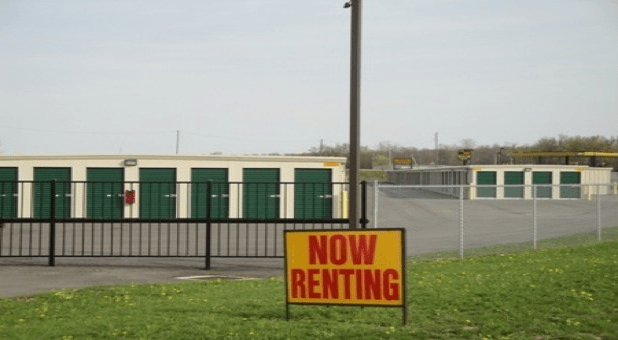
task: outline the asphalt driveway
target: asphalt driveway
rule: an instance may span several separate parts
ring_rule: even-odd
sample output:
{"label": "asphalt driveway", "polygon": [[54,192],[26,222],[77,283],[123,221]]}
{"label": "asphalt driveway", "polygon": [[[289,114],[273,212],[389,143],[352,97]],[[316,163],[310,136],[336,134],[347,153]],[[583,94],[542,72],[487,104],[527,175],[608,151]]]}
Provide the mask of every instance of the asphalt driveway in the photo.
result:
{"label": "asphalt driveway", "polygon": [[88,286],[140,283],[182,282],[186,277],[205,276],[240,278],[257,278],[280,277],[284,276],[283,259],[264,259],[228,258],[222,259],[212,258],[210,270],[204,270],[204,260],[197,258],[174,259],[158,258],[56,258],[56,266],[52,267],[47,266],[47,258],[0,258],[0,297],[8,297],[28,295],[54,290],[89,287]]}

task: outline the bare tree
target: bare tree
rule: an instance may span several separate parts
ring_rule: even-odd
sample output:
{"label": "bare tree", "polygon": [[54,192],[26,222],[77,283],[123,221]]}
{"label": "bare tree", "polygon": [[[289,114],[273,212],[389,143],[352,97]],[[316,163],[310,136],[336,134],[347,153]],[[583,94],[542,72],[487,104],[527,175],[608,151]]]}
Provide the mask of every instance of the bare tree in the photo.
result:
{"label": "bare tree", "polygon": [[473,149],[476,147],[476,143],[474,139],[470,138],[465,138],[460,141],[461,148],[466,149]]}

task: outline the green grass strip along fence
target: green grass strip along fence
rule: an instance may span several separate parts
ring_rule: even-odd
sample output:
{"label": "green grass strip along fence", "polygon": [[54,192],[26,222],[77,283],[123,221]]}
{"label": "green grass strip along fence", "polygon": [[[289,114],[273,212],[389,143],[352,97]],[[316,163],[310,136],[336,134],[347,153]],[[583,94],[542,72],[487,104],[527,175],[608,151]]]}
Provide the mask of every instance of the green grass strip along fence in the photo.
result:
{"label": "green grass strip along fence", "polygon": [[[537,249],[570,246],[577,246],[598,243],[598,236],[596,230],[591,232],[579,233],[566,236],[543,239],[537,241]],[[527,242],[504,244],[474,248],[464,248],[464,257],[473,257],[504,254],[524,251],[533,250],[533,241]],[[458,249],[456,250],[434,252],[416,255],[409,258],[413,261],[430,261],[440,259],[457,258],[461,257]],[[602,240],[618,240],[618,227],[603,228]]]}

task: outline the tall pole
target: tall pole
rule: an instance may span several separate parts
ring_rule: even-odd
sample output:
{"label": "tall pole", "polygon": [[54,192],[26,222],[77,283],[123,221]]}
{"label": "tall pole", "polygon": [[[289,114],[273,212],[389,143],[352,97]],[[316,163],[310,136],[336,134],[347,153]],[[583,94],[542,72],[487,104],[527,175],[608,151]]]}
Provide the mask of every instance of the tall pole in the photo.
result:
{"label": "tall pole", "polygon": [[438,132],[436,132],[435,135],[435,153],[436,159],[435,164],[436,166],[439,165],[439,147]]}
{"label": "tall pole", "polygon": [[179,152],[179,146],[180,134],[180,130],[177,130],[176,148],[176,154],[180,153]]}
{"label": "tall pole", "polygon": [[391,143],[389,140],[388,145],[388,166],[390,170],[392,167],[392,150]]}
{"label": "tall pole", "polygon": [[351,0],[351,38],[350,93],[350,153],[349,166],[350,182],[349,209],[350,229],[355,229],[359,228],[359,213],[360,207],[359,184],[360,152],[360,82],[361,60],[361,11],[362,9],[361,0]]}

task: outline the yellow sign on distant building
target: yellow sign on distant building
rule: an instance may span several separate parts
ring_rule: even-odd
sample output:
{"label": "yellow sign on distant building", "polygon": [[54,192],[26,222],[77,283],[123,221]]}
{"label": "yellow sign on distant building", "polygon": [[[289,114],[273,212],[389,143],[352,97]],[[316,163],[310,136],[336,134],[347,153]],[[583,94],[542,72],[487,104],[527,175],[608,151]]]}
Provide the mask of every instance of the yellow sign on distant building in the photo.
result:
{"label": "yellow sign on distant building", "polygon": [[403,307],[405,324],[405,262],[404,229],[375,229],[371,230],[318,230],[285,230],[285,258],[286,298],[287,304],[316,304]]}
{"label": "yellow sign on distant building", "polygon": [[342,165],[340,164],[342,163],[333,161],[329,161],[327,162],[323,162],[323,166],[328,167],[336,167]]}
{"label": "yellow sign on distant building", "polygon": [[407,158],[397,157],[392,159],[392,163],[398,165],[410,165],[412,164],[412,160],[411,158]]}

